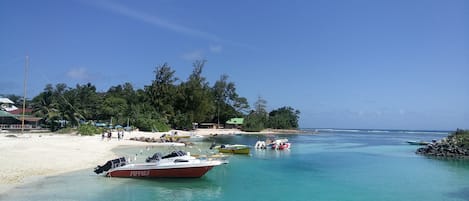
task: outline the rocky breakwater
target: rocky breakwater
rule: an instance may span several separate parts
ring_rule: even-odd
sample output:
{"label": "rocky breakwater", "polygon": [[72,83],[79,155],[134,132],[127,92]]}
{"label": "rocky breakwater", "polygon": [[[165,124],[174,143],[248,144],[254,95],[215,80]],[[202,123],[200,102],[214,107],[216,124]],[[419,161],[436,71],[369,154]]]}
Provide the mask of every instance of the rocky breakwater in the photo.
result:
{"label": "rocky breakwater", "polygon": [[447,137],[437,142],[434,142],[424,147],[417,149],[416,153],[428,156],[446,158],[460,158],[469,159],[469,130],[463,130],[459,129],[455,132],[454,132]]}

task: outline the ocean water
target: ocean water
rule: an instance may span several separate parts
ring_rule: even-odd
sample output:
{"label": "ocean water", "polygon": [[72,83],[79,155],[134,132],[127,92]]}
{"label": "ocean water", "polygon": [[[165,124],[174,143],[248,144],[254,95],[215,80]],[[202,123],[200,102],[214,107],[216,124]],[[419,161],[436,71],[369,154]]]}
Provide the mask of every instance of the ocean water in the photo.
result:
{"label": "ocean water", "polygon": [[[334,130],[323,130],[318,134],[285,135],[292,144],[291,150],[278,151],[272,150],[251,150],[251,156],[237,155],[230,157],[230,163],[213,169],[199,179],[143,179],[109,178],[96,175],[89,169],[61,175],[49,177],[37,182],[19,187],[4,195],[0,195],[0,200],[88,200],[93,201],[114,200],[257,200],[354,201],[416,201],[420,200],[431,201],[469,201],[469,162],[457,160],[442,160],[423,157],[414,153],[418,146],[408,145],[406,140],[428,140],[444,138],[447,132],[378,131],[368,130]],[[254,145],[261,136],[251,135],[235,135],[220,137],[201,142],[185,150],[192,153],[207,152],[211,142],[226,143],[237,143]],[[148,146],[143,148],[121,148],[115,151],[122,155],[137,157],[138,161],[158,151],[169,151],[162,148]]]}

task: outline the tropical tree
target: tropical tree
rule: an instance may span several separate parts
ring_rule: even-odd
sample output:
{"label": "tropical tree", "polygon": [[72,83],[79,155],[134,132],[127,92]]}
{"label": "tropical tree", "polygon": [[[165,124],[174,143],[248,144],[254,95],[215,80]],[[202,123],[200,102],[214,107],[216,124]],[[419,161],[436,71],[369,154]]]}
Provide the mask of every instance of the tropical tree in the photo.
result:
{"label": "tropical tree", "polygon": [[94,120],[98,118],[100,106],[102,97],[98,95],[96,91],[96,87],[90,83],[86,83],[88,84],[82,85],[77,84],[75,89],[72,89],[73,92],[74,90],[76,94],[75,100],[78,100],[74,103],[76,104],[75,109],[78,111],[76,112],[81,114],[85,120]]}
{"label": "tropical tree", "polygon": [[113,123],[117,124],[121,124],[125,123],[126,120],[125,115],[128,107],[127,102],[124,98],[112,96],[107,96],[104,100],[102,106],[102,111],[106,118],[109,119],[113,118]]}
{"label": "tropical tree", "polygon": [[159,114],[167,121],[174,115],[174,110],[173,106],[174,102],[173,98],[176,91],[174,83],[179,79],[174,76],[175,71],[171,69],[171,67],[166,63],[162,64],[164,65],[157,66],[154,72],[155,74],[155,78],[150,86],[145,86],[145,91],[148,96],[148,100]]}
{"label": "tropical tree", "polygon": [[215,102],[217,115],[215,120],[219,123],[221,122],[225,122],[230,118],[242,116],[246,111],[249,107],[248,103],[246,98],[241,97],[237,94],[235,84],[232,82],[228,82],[228,75],[223,74],[218,81],[217,80],[212,88],[214,100]]}
{"label": "tropical tree", "polygon": [[[268,113],[266,100],[259,96],[257,100],[253,105],[253,110],[246,115],[250,107],[246,98],[242,97],[237,93],[235,83],[228,80],[228,75],[223,74],[210,88],[209,83],[202,74],[206,61],[198,60],[193,63],[193,70],[186,81],[177,84],[178,79],[175,73],[167,63],[157,66],[154,71],[155,76],[150,85],[146,85],[143,89],[135,90],[131,83],[125,83],[121,85],[112,86],[105,92],[96,92],[96,88],[91,82],[83,85],[77,84],[73,89],[62,83],[54,85],[48,84],[40,94],[32,99],[31,104],[34,114],[39,117],[43,117],[44,121],[53,130],[59,128],[58,124],[67,122],[67,126],[76,126],[83,120],[107,120],[114,118],[113,123],[124,124],[129,120],[130,124],[144,130],[153,130],[164,131],[170,129],[169,125],[176,128],[191,128],[193,123],[210,122],[226,122],[229,118],[244,116],[245,120],[244,130],[259,131],[266,127],[279,128],[298,128],[299,111],[289,107],[280,108]],[[11,97],[17,101],[21,99],[18,97]]]}
{"label": "tropical tree", "polygon": [[81,120],[85,120],[85,118],[81,110],[79,110],[81,102],[81,101],[78,96],[78,92],[77,89],[67,88],[59,98],[59,110],[64,120],[67,120],[71,127],[72,126],[78,126],[80,121]]}
{"label": "tropical tree", "polygon": [[[176,96],[178,99],[176,104],[178,109],[178,116],[182,115],[186,115],[187,118],[183,118],[185,123],[179,122],[173,122],[179,125],[183,125],[190,128],[192,122],[200,122],[207,121],[213,119],[215,107],[212,105],[213,101],[211,90],[205,77],[202,76],[202,73],[205,62],[205,60],[201,61],[197,61],[193,63],[193,70],[187,81],[182,83],[178,87],[178,96]],[[178,117],[174,121],[179,121],[182,119]]]}
{"label": "tropical tree", "polygon": [[51,126],[50,125],[53,120],[54,119],[58,119],[59,113],[57,104],[58,104],[54,96],[54,89],[52,85],[51,84],[47,84],[43,91],[38,95],[32,99],[31,104],[33,112],[33,115],[43,118],[42,120],[47,126]]}
{"label": "tropical tree", "polygon": [[247,115],[245,119],[245,123],[243,127],[244,130],[249,131],[260,131],[267,127],[268,122],[267,103],[267,101],[260,96],[258,96],[258,100],[255,102],[254,106],[255,110],[252,110],[249,115]]}
{"label": "tropical tree", "polygon": [[281,108],[274,110],[269,113],[269,126],[270,128],[283,129],[294,129],[298,128],[298,121],[300,112],[299,110],[295,110],[291,107],[281,107]]}

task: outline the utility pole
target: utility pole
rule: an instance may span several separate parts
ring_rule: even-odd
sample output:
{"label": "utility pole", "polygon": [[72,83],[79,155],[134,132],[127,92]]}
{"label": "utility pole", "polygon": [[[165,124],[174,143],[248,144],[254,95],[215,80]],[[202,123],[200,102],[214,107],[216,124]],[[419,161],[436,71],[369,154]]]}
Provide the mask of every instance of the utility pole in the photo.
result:
{"label": "utility pole", "polygon": [[25,116],[25,111],[26,97],[26,93],[27,75],[27,71],[29,64],[29,57],[27,54],[26,58],[24,72],[24,91],[22,113],[22,119],[21,134],[24,134]]}

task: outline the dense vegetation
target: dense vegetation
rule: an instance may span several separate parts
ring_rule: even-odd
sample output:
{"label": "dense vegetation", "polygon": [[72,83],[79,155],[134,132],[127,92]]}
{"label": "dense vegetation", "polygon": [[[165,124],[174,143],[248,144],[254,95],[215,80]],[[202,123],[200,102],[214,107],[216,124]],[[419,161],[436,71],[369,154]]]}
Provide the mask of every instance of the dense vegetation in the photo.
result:
{"label": "dense vegetation", "polygon": [[[82,85],[78,84],[73,88],[61,83],[55,85],[47,84],[41,93],[28,102],[28,107],[32,108],[34,115],[43,118],[43,125],[53,130],[64,127],[76,127],[90,121],[108,123],[112,120],[113,125],[127,125],[128,120],[131,126],[147,131],[166,131],[171,128],[182,129],[192,129],[192,123],[210,122],[223,124],[232,117],[245,117],[244,129],[251,131],[257,131],[267,128],[293,129],[298,128],[299,111],[289,107],[284,107],[267,112],[267,102],[260,97],[254,105],[254,109],[251,111],[247,99],[237,94],[234,82],[228,82],[228,75],[223,75],[211,86],[202,73],[206,61],[195,61],[193,65],[193,71],[184,82],[175,76],[175,71],[166,63],[155,68],[153,81],[142,89],[136,89],[129,83],[110,87],[106,92],[97,92],[95,86],[90,83]],[[81,133],[86,134],[93,132],[89,126],[80,126]],[[11,96],[17,101],[21,99],[16,96]]]}
{"label": "dense vegetation", "polygon": [[458,146],[462,148],[469,149],[469,130],[458,129],[450,135],[448,136],[448,140],[450,141],[454,141]]}

